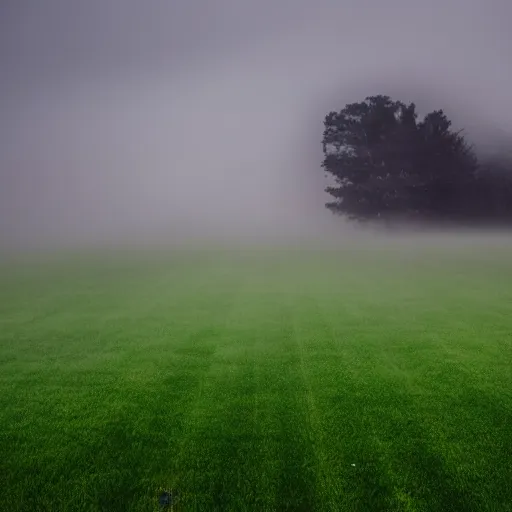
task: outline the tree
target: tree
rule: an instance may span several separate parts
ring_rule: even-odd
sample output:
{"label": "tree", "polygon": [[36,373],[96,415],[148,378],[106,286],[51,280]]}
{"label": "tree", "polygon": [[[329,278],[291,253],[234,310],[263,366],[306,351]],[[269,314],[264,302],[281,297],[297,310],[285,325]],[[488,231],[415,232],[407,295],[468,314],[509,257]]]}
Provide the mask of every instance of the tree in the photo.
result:
{"label": "tree", "polygon": [[454,217],[466,215],[469,206],[466,201],[469,188],[474,182],[478,163],[472,148],[465,140],[461,132],[451,132],[451,122],[441,109],[428,114],[417,127],[420,139],[420,143],[417,147],[415,163],[417,170],[423,178],[423,203],[424,211],[435,217]]}
{"label": "tree", "polygon": [[487,223],[510,224],[512,220],[512,157],[506,154],[485,159],[478,167],[473,185],[471,189],[472,208],[473,216]]}
{"label": "tree", "polygon": [[386,96],[379,95],[366,98],[363,102],[348,104],[339,112],[330,112],[324,119],[323,149],[324,153],[322,168],[334,178],[335,184],[325,189],[335,200],[326,204],[331,211],[356,219],[376,219],[400,216],[415,217],[443,217],[464,215],[470,188],[474,184],[477,167],[477,160],[472,148],[465,140],[461,132],[452,132],[451,123],[442,110],[431,112],[418,124],[415,103],[407,105]]}
{"label": "tree", "polygon": [[366,98],[365,102],[349,104],[340,113],[332,112],[325,117],[323,144],[325,158],[321,167],[334,177],[336,185],[326,189],[336,200],[325,205],[335,213],[346,214],[350,217],[359,219],[385,216],[407,209],[409,205],[409,197],[414,180],[414,169],[412,162],[416,140],[416,116],[414,104],[407,106],[400,102],[394,102],[387,96],[376,96]]}

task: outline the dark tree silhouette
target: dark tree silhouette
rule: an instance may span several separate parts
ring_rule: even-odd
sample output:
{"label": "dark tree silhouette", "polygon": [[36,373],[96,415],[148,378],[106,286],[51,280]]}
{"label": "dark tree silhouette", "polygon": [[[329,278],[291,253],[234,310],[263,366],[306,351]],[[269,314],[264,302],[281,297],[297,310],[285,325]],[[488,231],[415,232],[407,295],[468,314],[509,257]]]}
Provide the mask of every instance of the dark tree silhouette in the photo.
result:
{"label": "dark tree silhouette", "polygon": [[336,199],[327,205],[333,212],[346,214],[351,217],[359,219],[377,217],[407,208],[407,189],[411,184],[412,165],[407,160],[407,155],[412,149],[406,143],[414,133],[412,127],[416,127],[415,121],[414,104],[408,107],[385,96],[368,97],[363,103],[348,104],[340,113],[332,112],[326,116],[323,143],[325,157],[322,167],[334,177],[337,186],[328,187],[327,191]]}
{"label": "dark tree silhouette", "polygon": [[467,201],[469,190],[474,181],[478,165],[477,160],[472,148],[465,140],[461,133],[451,131],[451,123],[441,109],[428,114],[418,126],[420,141],[416,149],[415,165],[419,173],[423,178],[424,190],[422,196],[425,213],[433,217],[451,218],[464,217],[470,207]]}
{"label": "dark tree silhouette", "polygon": [[477,220],[488,223],[501,224],[512,224],[512,158],[505,155],[502,157],[494,157],[485,160],[480,164],[470,191],[470,197],[473,202],[473,211]]}
{"label": "dark tree silhouette", "polygon": [[442,110],[433,111],[418,123],[415,103],[407,104],[380,95],[366,98],[363,102],[348,104],[339,112],[330,112],[324,119],[323,149],[324,153],[323,169],[334,178],[335,184],[325,190],[335,199],[325,205],[332,211],[353,219],[368,220],[400,217],[438,221],[450,220],[459,221],[506,218],[512,218],[512,163],[480,165],[472,146],[465,140],[462,131],[453,132],[450,121]]}

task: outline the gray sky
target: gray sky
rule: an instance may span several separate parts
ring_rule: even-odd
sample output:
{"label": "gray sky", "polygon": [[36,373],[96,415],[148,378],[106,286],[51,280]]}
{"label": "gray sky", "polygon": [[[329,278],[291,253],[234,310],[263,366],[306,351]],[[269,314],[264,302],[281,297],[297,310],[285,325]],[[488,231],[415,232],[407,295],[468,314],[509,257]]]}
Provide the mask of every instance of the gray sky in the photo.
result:
{"label": "gray sky", "polygon": [[416,101],[421,112],[441,107],[483,145],[493,139],[495,132],[510,130],[512,111],[512,33],[509,28],[512,6],[509,0],[294,0],[2,0],[0,7],[0,230],[1,242],[101,240],[116,237],[164,236],[168,233],[254,233],[319,230],[333,220],[325,210],[324,179],[320,168],[322,124],[325,113],[371,94],[389,94],[398,99]]}

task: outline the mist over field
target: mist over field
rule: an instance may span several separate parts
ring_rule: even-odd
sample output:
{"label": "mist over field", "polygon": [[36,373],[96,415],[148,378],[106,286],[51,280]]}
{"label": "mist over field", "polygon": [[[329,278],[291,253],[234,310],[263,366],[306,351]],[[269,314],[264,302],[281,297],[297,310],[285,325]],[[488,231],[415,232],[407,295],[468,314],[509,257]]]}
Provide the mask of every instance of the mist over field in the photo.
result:
{"label": "mist over field", "polygon": [[505,65],[512,50],[512,40],[508,26],[512,8],[507,0],[459,0],[430,2],[330,0],[269,1],[199,0],[176,1],[92,0],[78,4],[60,0],[18,2],[6,0],[0,8],[0,110],[0,241],[3,247],[61,247],[123,242],[147,244],[180,240],[252,240],[321,237],[347,239],[355,230],[324,209],[326,180],[320,167],[323,116],[329,111],[372,94],[386,93],[404,101],[416,101],[420,113],[443,107],[457,126],[463,126],[481,151],[492,150],[491,144],[510,133],[512,67]]}
{"label": "mist over field", "polygon": [[[97,0],[0,0],[0,511],[25,512],[188,510],[237,511],[511,511],[512,482],[512,236],[503,227],[512,226],[512,173],[512,41],[510,0]],[[362,220],[351,223],[327,208]]]}

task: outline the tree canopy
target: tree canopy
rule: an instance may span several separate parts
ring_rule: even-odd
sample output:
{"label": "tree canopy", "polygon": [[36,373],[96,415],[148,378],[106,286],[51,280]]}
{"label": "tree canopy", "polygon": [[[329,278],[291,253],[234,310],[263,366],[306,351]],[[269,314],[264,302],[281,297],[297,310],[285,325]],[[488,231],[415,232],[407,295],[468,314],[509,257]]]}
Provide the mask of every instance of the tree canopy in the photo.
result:
{"label": "tree canopy", "polygon": [[334,178],[334,184],[325,189],[334,199],[325,206],[335,213],[361,220],[400,218],[475,221],[512,219],[512,167],[509,162],[479,162],[473,148],[466,140],[462,131],[453,131],[451,122],[442,110],[433,111],[419,121],[415,103],[406,104],[383,95],[368,97],[360,103],[347,104],[340,112],[329,112],[324,119],[323,147],[324,157],[322,168]]}

